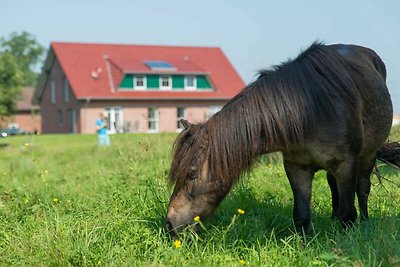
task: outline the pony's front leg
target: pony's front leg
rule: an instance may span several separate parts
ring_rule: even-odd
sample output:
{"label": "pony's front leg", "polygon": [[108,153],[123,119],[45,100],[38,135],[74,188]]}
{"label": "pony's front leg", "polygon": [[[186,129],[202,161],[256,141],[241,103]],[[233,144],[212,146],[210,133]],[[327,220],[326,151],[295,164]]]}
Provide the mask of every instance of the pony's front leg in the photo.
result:
{"label": "pony's front leg", "polygon": [[309,166],[305,166],[292,163],[285,160],[284,162],[285,170],[289,180],[292,190],[294,198],[293,218],[296,230],[299,233],[304,233],[308,234],[310,232],[311,220],[311,210],[310,206],[311,196],[312,180],[315,171]]}

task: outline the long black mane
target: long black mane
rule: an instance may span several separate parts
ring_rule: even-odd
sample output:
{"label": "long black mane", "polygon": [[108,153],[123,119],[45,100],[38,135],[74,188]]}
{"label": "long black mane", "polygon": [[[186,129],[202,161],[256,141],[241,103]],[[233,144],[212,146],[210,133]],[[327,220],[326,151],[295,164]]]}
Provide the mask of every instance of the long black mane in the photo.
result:
{"label": "long black mane", "polygon": [[320,43],[314,43],[296,58],[266,70],[261,71],[257,80],[247,86],[235,97],[226,104],[221,111],[217,113],[205,123],[197,125],[195,131],[189,129],[182,132],[174,147],[174,157],[171,170],[171,178],[178,182],[182,179],[187,179],[188,170],[199,157],[198,152],[202,145],[207,147],[202,153],[206,153],[210,179],[221,184],[225,190],[229,190],[242,173],[250,167],[254,159],[262,153],[283,150],[301,145],[316,129],[318,121],[334,119],[338,112],[338,108],[344,108],[350,112],[355,111],[360,104],[357,90],[341,55],[334,50]]}

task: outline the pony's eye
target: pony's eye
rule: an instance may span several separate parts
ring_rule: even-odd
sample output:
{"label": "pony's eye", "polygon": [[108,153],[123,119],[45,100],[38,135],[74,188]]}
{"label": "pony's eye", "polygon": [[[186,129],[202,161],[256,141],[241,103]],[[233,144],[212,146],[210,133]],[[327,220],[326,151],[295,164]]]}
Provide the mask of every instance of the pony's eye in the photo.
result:
{"label": "pony's eye", "polygon": [[195,194],[194,193],[190,191],[189,194],[189,200],[193,200],[195,198]]}
{"label": "pony's eye", "polygon": [[195,167],[193,166],[192,165],[189,169],[188,174],[188,179],[193,180],[197,178],[197,171]]}
{"label": "pony's eye", "polygon": [[196,172],[194,171],[190,171],[188,174],[188,178],[189,180],[193,180],[197,178],[196,176]]}

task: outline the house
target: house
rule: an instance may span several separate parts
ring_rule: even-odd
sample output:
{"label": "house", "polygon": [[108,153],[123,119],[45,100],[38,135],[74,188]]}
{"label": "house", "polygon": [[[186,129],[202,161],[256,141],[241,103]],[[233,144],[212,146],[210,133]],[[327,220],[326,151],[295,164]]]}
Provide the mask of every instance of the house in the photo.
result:
{"label": "house", "polygon": [[395,126],[400,125],[400,114],[393,114],[393,119],[392,126]]}
{"label": "house", "polygon": [[41,119],[39,107],[38,105],[33,105],[32,102],[35,90],[33,87],[26,87],[22,89],[21,99],[18,100],[16,104],[17,112],[12,116],[1,122],[2,128],[14,128],[23,130],[25,132],[34,133],[41,132]]}
{"label": "house", "polygon": [[95,133],[95,122],[100,112],[107,111],[110,133],[121,132],[171,132],[180,130],[179,120],[185,118],[192,122],[202,122],[221,109],[223,105],[244,87],[244,83],[220,48],[209,47],[157,46],[52,42],[35,93],[33,103],[40,105],[42,117],[42,133]]}

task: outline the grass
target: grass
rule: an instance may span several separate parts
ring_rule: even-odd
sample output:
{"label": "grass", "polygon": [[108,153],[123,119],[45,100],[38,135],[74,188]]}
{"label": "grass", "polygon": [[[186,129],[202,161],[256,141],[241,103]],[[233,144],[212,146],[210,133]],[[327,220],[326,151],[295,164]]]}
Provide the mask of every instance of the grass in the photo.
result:
{"label": "grass", "polygon": [[[223,202],[212,219],[203,223],[204,229],[198,235],[188,232],[181,235],[181,247],[177,248],[164,229],[166,209],[172,189],[167,180],[171,147],[175,134],[139,135],[112,135],[112,146],[107,148],[97,147],[95,135],[59,135],[14,137],[0,140],[0,266],[241,266],[400,266],[400,172],[384,166],[379,169],[392,182],[384,180],[380,186],[376,177],[372,176],[373,186],[369,203],[370,221],[357,225],[349,231],[342,230],[338,222],[330,220],[330,195],[324,172],[317,173],[313,185],[313,234],[306,238],[293,234],[292,214],[292,194],[278,154],[264,157],[257,161],[252,172],[239,183]],[[400,140],[399,130],[393,134],[392,139]],[[237,208],[243,209],[246,214],[237,214]]]}

